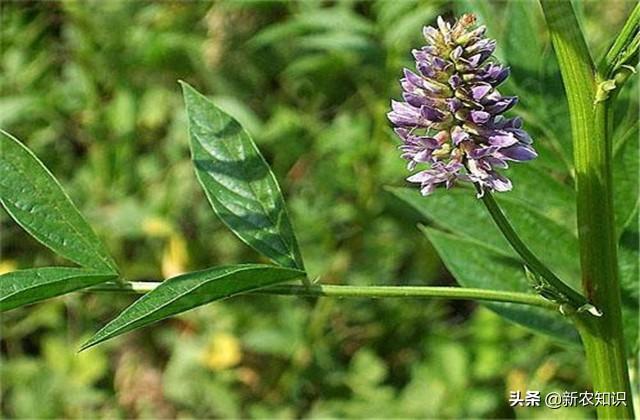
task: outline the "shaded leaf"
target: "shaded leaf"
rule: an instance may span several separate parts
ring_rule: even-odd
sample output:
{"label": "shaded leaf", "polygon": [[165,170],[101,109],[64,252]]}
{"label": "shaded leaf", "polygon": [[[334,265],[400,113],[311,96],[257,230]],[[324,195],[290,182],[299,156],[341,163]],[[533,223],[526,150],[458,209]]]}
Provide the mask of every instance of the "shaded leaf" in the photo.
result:
{"label": "shaded leaf", "polygon": [[109,272],[117,272],[116,265],[96,235],[54,177],[36,156],[18,140],[5,131],[0,130],[0,201],[14,220],[36,239],[60,255],[83,266]]}
{"label": "shaded leaf", "polygon": [[189,120],[190,143],[193,161],[198,179],[204,190],[206,195],[214,210],[225,224],[243,241],[278,264],[294,268],[303,268],[303,263],[280,189],[274,175],[250,136],[235,120],[215,106],[212,102],[187,84],[182,82],[183,91]]}
{"label": "shaded leaf", "polygon": [[384,31],[383,41],[389,46],[389,52],[401,51],[406,55],[406,50],[410,49],[409,41],[417,38],[416,34],[420,34],[423,26],[427,23],[433,21],[438,14],[438,5],[430,3],[422,3],[409,1],[397,2],[382,2],[378,3],[380,10],[378,13],[380,24]]}
{"label": "shaded leaf", "polygon": [[[486,210],[470,189],[439,190],[427,198],[421,196],[415,189],[395,188],[390,191],[409,204],[437,226],[454,234],[450,234],[431,228],[425,228],[425,232],[448,269],[462,286],[534,293],[525,275],[524,264],[503,237]],[[544,202],[539,203],[539,208],[532,208],[532,202],[519,199],[509,199],[502,197],[500,204],[517,231],[537,255],[554,271],[574,287],[579,283],[579,265],[577,239],[567,227],[560,225],[543,213],[547,211]],[[541,332],[566,341],[573,341],[578,338],[570,323],[557,315],[539,309],[514,305],[490,304],[491,308],[506,318]],[[562,207],[563,198],[550,199],[551,211],[555,205]],[[549,252],[560,248],[563,252]],[[562,188],[557,187],[558,191],[564,193]],[[553,187],[548,193],[553,193]]]}
{"label": "shaded leaf", "polygon": [[294,38],[302,34],[314,32],[319,33],[329,33],[335,31],[348,31],[354,34],[360,33],[367,34],[371,34],[374,30],[373,24],[359,15],[348,10],[340,8],[326,8],[306,12],[295,16],[291,19],[281,23],[270,25],[251,39],[250,45],[256,47],[262,47],[290,42]]}
{"label": "shaded leaf", "polygon": [[577,290],[581,290],[581,273],[579,253],[579,243],[575,230],[571,230],[552,219],[533,206],[526,205],[507,196],[500,196],[496,199],[518,234],[539,259],[560,277],[564,281]]}
{"label": "shaded leaf", "polygon": [[630,130],[630,135],[616,150],[613,167],[614,205],[614,213],[616,230],[619,235],[626,226],[637,220],[637,212],[640,200],[639,169],[639,155],[640,141],[637,130],[637,121],[634,130]]}
{"label": "shaded leaf", "polygon": [[301,23],[294,20],[282,23],[274,24],[259,32],[248,42],[248,45],[254,48],[262,48],[281,43],[285,40],[295,37],[305,32],[305,26]]}
{"label": "shaded leaf", "polygon": [[486,25],[489,30],[488,34],[491,38],[495,38],[498,42],[496,50],[494,54],[499,60],[504,60],[504,52],[501,47],[504,45],[503,38],[499,32],[505,32],[500,30],[504,27],[503,23],[504,21],[500,9],[496,7],[493,3],[485,0],[459,0],[453,3],[457,12],[456,15],[461,15],[465,13],[473,13],[478,17],[479,24]]}
{"label": "shaded leaf", "polygon": [[236,119],[249,133],[258,133],[263,131],[263,123],[253,110],[246,104],[237,98],[230,96],[216,96],[211,99],[219,109]]}
{"label": "shaded leaf", "polygon": [[[562,279],[579,290],[580,269],[578,243],[575,234],[565,226],[559,224],[544,213],[546,205],[544,201],[539,203],[538,209],[523,201],[515,200],[495,194],[496,199],[519,235],[537,256],[544,263]],[[427,198],[423,197],[414,189],[404,189],[398,188],[391,190],[395,195],[412,206],[428,219],[440,227],[470,239],[476,240],[504,254],[519,258],[508,244],[482,204],[469,189],[439,190]],[[548,190],[549,197],[553,194],[553,190]],[[555,203],[551,197],[548,202]]]}
{"label": "shaded leaf", "polygon": [[541,32],[537,17],[540,13],[536,5],[522,1],[507,2],[505,20],[506,24],[504,42],[505,40],[505,58],[511,67],[513,75],[520,87],[532,87],[530,83],[537,83],[543,64]]}
{"label": "shaded leaf", "polygon": [[0,276],[0,311],[5,311],[84,288],[110,280],[115,279],[117,275],[82,268],[62,267],[44,267],[10,272]]}
{"label": "shaded leaf", "polygon": [[370,52],[375,51],[375,46],[369,38],[365,36],[346,31],[335,32],[305,35],[300,37],[297,43],[301,50],[315,50],[334,53],[338,51],[355,52]]}
{"label": "shaded leaf", "polygon": [[319,8],[311,12],[302,13],[296,16],[295,21],[299,23],[306,28],[314,30],[323,30],[330,31],[343,30],[347,29],[352,32],[368,33],[372,33],[376,30],[374,24],[362,16],[355,12],[345,8],[334,7],[332,8]]}
{"label": "shaded leaf", "polygon": [[636,215],[632,223],[628,224],[620,239],[618,250],[618,257],[619,263],[623,321],[624,334],[629,354],[635,354],[638,350],[640,343],[639,337],[640,333],[639,325],[640,321],[638,314],[640,310],[640,271],[639,267],[640,261],[639,255],[640,251],[639,247],[640,243],[638,220]]}
{"label": "shaded leaf", "polygon": [[514,165],[509,171],[508,176],[513,182],[514,188],[507,195],[497,194],[497,200],[504,196],[509,200],[520,200],[528,207],[534,209],[572,232],[576,233],[577,225],[575,211],[575,190],[570,186],[561,183],[548,174],[545,170],[533,165]]}
{"label": "shaded leaf", "polygon": [[[469,287],[517,292],[532,293],[532,289],[527,281],[522,263],[508,254],[499,252],[492,248],[480,242],[445,233],[426,226],[423,230],[438,252],[447,268],[462,286]],[[495,303],[486,305],[495,312],[506,318],[536,331],[544,333],[562,341],[574,343],[579,342],[577,333],[572,324],[559,313],[525,305]]]}
{"label": "shaded leaf", "polygon": [[303,77],[316,74],[324,74],[333,72],[337,68],[346,66],[345,62],[340,58],[335,55],[329,54],[325,52],[310,52],[310,53],[300,56],[294,61],[289,64],[284,71],[283,74],[292,79]]}
{"label": "shaded leaf", "polygon": [[82,350],[114,337],[157,321],[189,310],[207,303],[304,276],[304,271],[274,266],[254,264],[223,266],[185,274],[167,280],[158,287],[133,303],[118,316],[94,335],[82,348]]}

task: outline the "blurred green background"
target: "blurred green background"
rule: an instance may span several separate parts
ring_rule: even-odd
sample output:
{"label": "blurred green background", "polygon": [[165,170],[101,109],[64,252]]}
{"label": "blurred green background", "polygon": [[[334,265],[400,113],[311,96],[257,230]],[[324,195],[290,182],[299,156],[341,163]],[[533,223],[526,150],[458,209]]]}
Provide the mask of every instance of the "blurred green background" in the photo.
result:
{"label": "blurred green background", "polygon": [[[455,283],[416,224],[425,221],[383,189],[389,185],[402,185],[406,170],[385,115],[391,97],[398,98],[401,67],[413,65],[409,49],[422,46],[421,27],[443,14],[477,11],[482,22],[491,18],[488,35],[503,41],[497,55],[513,57],[514,79],[503,90],[521,95],[519,110],[540,146],[542,168],[570,164],[569,128],[563,94],[537,2],[529,1],[530,12],[539,24],[539,39],[519,39],[506,2],[324,1],[286,2],[252,1],[186,2],[88,1],[0,3],[0,126],[25,141],[58,178],[106,243],[128,280],[161,279],[186,271],[220,264],[256,261],[260,259],[217,221],[196,181],[189,158],[186,121],[177,79],[186,79],[240,121],[253,135],[281,182],[309,271],[328,284],[449,285]],[[507,399],[513,390],[580,391],[590,388],[582,354],[512,324],[474,303],[418,300],[309,300],[290,297],[245,296],[204,307],[77,355],[79,345],[133,300],[133,296],[77,293],[3,314],[0,345],[1,415],[16,418],[71,417],[440,417],[593,417],[590,409],[510,408]],[[0,211],[2,238],[0,271],[64,263],[48,252]],[[634,2],[606,1],[579,3],[578,9],[596,55],[603,52]]]}

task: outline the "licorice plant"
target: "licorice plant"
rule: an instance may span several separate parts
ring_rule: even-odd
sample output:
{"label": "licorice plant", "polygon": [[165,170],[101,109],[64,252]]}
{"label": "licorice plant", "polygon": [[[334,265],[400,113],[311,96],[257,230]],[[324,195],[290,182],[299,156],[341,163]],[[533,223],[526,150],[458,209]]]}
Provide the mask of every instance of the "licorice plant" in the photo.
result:
{"label": "licorice plant", "polygon": [[[442,214],[435,224],[455,233],[456,229],[466,229],[465,239],[432,227],[422,228],[462,287],[426,287],[326,285],[309,279],[276,177],[247,132],[233,119],[187,83],[181,82],[188,119],[192,161],[197,177],[214,211],[231,231],[274,264],[244,264],[214,267],[173,277],[160,283],[127,281],[121,277],[117,265],[55,178],[30,150],[7,131],[0,131],[0,200],[10,216],[35,239],[80,267],[49,267],[20,270],[0,275],[0,310],[4,311],[77,290],[93,292],[130,292],[144,294],[86,342],[82,351],[122,334],[207,303],[244,293],[366,298],[416,297],[479,300],[508,319],[568,341],[581,337],[595,392],[625,392],[629,397],[624,406],[598,405],[598,418],[633,418],[632,390],[627,367],[628,351],[637,351],[637,340],[624,334],[616,232],[612,154],[613,105],[624,82],[636,72],[640,42],[640,5],[636,7],[599,65],[593,62],[570,1],[540,0],[563,81],[570,114],[575,172],[575,188],[581,279],[574,278],[558,264],[551,268],[549,262],[561,262],[563,249],[552,249],[552,255],[541,259],[518,233],[518,214],[524,214],[534,224],[537,216],[506,197],[523,187],[508,178],[510,165],[536,165],[538,139],[529,136],[517,111],[518,98],[501,93],[511,70],[494,57],[497,42],[485,35],[492,32],[469,13],[454,19],[438,17],[436,26],[424,26],[425,45],[412,51],[416,69],[404,69],[401,81],[402,101],[392,100],[388,118],[400,142],[400,154],[411,173],[407,180],[420,188],[390,188],[392,193],[424,214],[437,214],[441,200],[475,200],[476,213]],[[497,277],[493,285],[475,284],[463,269],[487,243],[518,267],[487,259],[479,265],[492,266],[496,273],[510,273],[526,282]],[[552,243],[564,233],[547,222],[538,223],[539,233]],[[494,224],[480,224],[486,215]],[[637,305],[630,315],[637,319]]]}

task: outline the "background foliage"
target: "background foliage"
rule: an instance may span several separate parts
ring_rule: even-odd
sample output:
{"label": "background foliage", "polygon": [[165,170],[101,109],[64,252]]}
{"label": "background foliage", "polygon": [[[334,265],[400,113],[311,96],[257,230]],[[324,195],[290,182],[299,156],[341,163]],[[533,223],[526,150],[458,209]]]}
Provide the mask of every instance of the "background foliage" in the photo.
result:
{"label": "background foliage", "polygon": [[[552,173],[557,181],[570,186],[571,156],[565,98],[536,2],[404,1],[355,2],[65,2],[1,3],[0,126],[24,140],[56,175],[109,248],[127,279],[159,279],[219,264],[258,261],[259,257],[227,231],[212,213],[198,185],[189,159],[186,120],[177,79],[187,80],[241,122],[253,135],[282,185],[309,272],[326,283],[442,285],[454,283],[424,234],[415,226],[428,220],[384,188],[401,184],[406,171],[385,117],[391,97],[397,97],[400,68],[411,65],[410,49],[422,44],[420,28],[440,14],[474,10],[501,44],[498,55],[512,64],[513,79],[503,90],[521,95],[519,109],[542,154],[535,169]],[[348,416],[353,417],[512,417],[587,416],[591,412],[510,408],[505,400],[510,390],[579,391],[589,388],[581,353],[508,323],[486,309],[470,303],[433,301],[308,300],[289,297],[246,296],[204,307],[77,355],[76,350],[91,334],[133,300],[131,296],[78,293],[3,314],[1,344],[2,414],[8,417],[238,417]],[[61,263],[1,212],[2,241],[0,271]],[[593,50],[602,54],[633,2],[580,2],[579,12]],[[622,101],[617,138],[637,138],[637,101]],[[633,173],[622,172],[617,179],[633,192]],[[575,225],[570,212],[551,215],[560,223]],[[514,170],[515,188],[527,179],[525,170]],[[638,88],[630,85],[624,92],[628,96]]]}

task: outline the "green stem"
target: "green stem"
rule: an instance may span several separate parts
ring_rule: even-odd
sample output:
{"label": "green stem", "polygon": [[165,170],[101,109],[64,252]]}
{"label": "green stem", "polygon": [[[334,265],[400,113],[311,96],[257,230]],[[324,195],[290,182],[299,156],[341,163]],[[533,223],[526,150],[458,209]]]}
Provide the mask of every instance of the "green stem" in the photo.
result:
{"label": "green stem", "polygon": [[546,280],[556,291],[561,293],[572,305],[576,309],[590,309],[592,307],[584,296],[566,284],[544,265],[522,241],[511,225],[492,195],[489,191],[485,191],[482,195],[482,200],[484,204],[497,226],[516,253],[522,258],[529,269]]}
{"label": "green stem", "polygon": [[588,299],[603,312],[603,316],[598,318],[577,314],[576,324],[581,335],[595,391],[600,392],[625,392],[627,396],[627,406],[597,406],[598,418],[633,418],[633,411],[630,385],[625,354],[625,344],[622,327],[620,288],[618,277],[616,238],[614,225],[611,162],[611,142],[607,135],[607,108],[610,101],[596,101],[597,88],[602,79],[596,75],[593,63],[570,2],[566,0],[541,0],[566,91],[570,112],[576,175],[577,213],[583,289]]}
{"label": "green stem", "polygon": [[617,37],[608,51],[599,64],[598,70],[600,74],[607,78],[612,78],[616,70],[623,64],[628,63],[637,52],[638,45],[637,45],[640,28],[640,2],[634,8]]}
{"label": "green stem", "polygon": [[[413,286],[365,286],[325,285],[315,284],[310,286],[288,285],[279,285],[251,292],[248,294],[264,294],[348,298],[433,298],[503,302],[531,305],[553,310],[558,310],[558,305],[534,294],[470,288],[429,286],[425,287]],[[91,292],[109,292],[146,293],[150,292],[159,286],[162,282],[128,282],[123,286],[113,283],[107,283],[86,289]]]}

